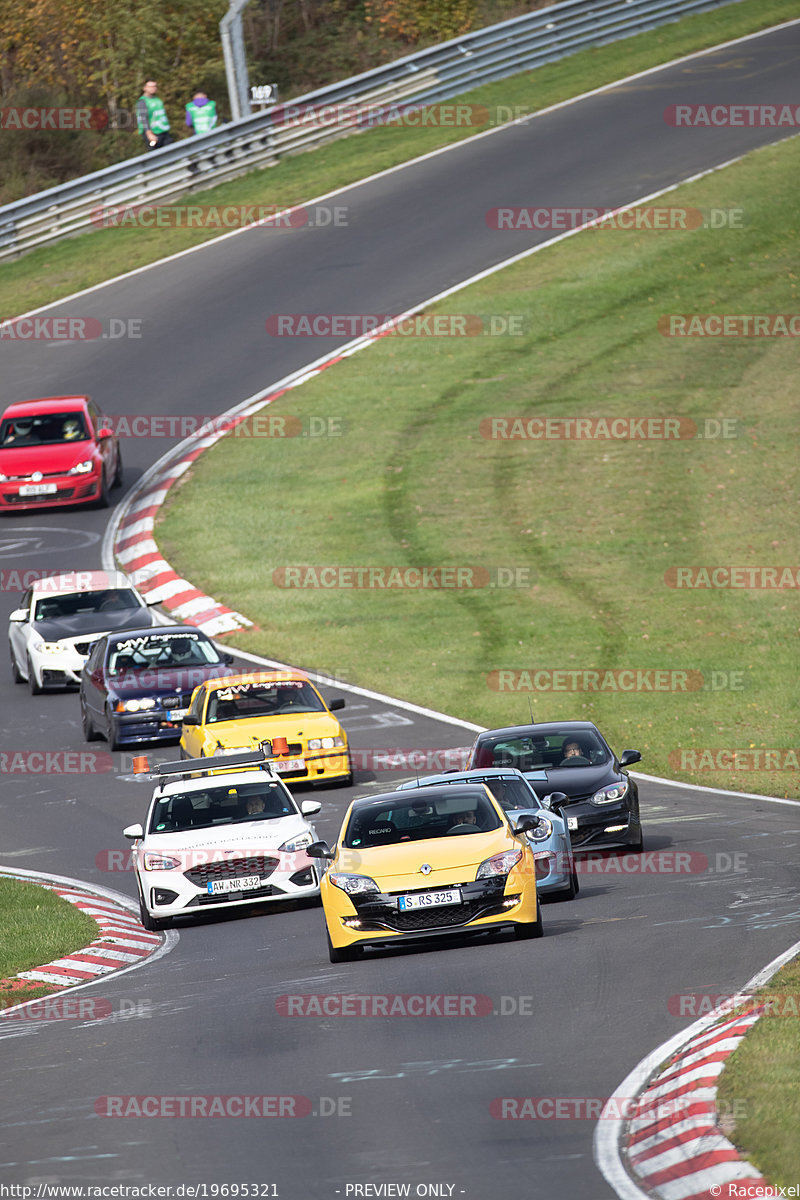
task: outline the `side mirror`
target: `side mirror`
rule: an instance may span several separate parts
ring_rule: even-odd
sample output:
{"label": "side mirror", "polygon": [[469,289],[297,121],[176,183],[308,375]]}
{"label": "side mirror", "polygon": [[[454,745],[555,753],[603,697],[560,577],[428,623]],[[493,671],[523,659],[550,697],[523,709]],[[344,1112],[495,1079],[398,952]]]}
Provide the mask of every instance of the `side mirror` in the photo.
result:
{"label": "side mirror", "polygon": [[190,726],[198,726],[200,722],[198,717],[193,714],[187,714],[182,720],[183,725]]}
{"label": "side mirror", "polygon": [[620,759],[620,766],[625,767],[641,761],[641,753],[637,751],[628,749],[624,751]]}
{"label": "side mirror", "polygon": [[538,825],[538,820],[530,816],[523,816],[516,826],[512,826],[512,832],[516,835],[521,835],[526,833]]}
{"label": "side mirror", "polygon": [[329,703],[328,707],[329,711],[335,711],[343,709],[345,706],[345,699],[340,697],[333,700]]}
{"label": "side mirror", "polygon": [[232,665],[234,662],[234,656],[228,652],[224,652],[221,657],[223,662],[227,665]]}
{"label": "side mirror", "polygon": [[319,801],[305,800],[301,804],[301,814],[304,816],[312,816],[320,812],[322,807],[321,803]]}
{"label": "side mirror", "polygon": [[545,797],[543,802],[546,807],[554,811],[558,812],[563,805],[568,801],[568,796],[562,792],[554,792]]}
{"label": "side mirror", "polygon": [[98,440],[101,440],[111,438],[113,435],[112,430],[107,426],[103,426],[97,430],[96,436]]}
{"label": "side mirror", "polygon": [[144,597],[146,605],[149,607],[155,606],[162,602],[159,599],[151,595],[149,595]]}
{"label": "side mirror", "polygon": [[126,827],[123,831],[123,836],[131,840],[135,840],[143,838],[144,834],[143,828],[141,824],[137,823]]}
{"label": "side mirror", "polygon": [[325,841],[318,841],[307,847],[305,852],[308,857],[319,859],[328,859],[332,860],[334,857],[334,853]]}
{"label": "side mirror", "polygon": [[27,621],[29,616],[28,609],[24,608],[20,608],[15,610],[10,614],[9,619],[10,622],[19,623],[23,623]]}

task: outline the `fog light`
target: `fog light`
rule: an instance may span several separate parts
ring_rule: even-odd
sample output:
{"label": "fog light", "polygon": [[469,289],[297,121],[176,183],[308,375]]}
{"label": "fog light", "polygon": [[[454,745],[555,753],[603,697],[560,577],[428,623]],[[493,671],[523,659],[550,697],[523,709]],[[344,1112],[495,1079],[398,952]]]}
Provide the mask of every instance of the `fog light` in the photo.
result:
{"label": "fog light", "polygon": [[626,824],[622,824],[605,827],[604,832],[607,833],[611,833],[623,831],[627,829],[627,822]]}
{"label": "fog light", "polygon": [[344,918],[342,921],[343,925],[348,928],[358,930],[362,928],[362,921],[358,918]]}
{"label": "fog light", "polygon": [[519,902],[520,898],[518,894],[515,896],[510,896],[503,899],[501,907],[504,908],[510,908],[516,906]]}

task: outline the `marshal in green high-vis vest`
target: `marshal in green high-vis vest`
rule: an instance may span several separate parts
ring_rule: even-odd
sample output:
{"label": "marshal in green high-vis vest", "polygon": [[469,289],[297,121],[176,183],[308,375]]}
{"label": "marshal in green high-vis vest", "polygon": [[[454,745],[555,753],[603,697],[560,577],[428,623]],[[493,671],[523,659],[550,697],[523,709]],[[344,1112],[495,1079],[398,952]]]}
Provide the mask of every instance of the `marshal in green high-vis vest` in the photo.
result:
{"label": "marshal in green high-vis vest", "polygon": [[197,134],[205,134],[215,127],[217,122],[217,113],[215,101],[207,100],[201,105],[192,100],[186,107],[186,123]]}
{"label": "marshal in green high-vis vest", "polygon": [[143,132],[145,128],[149,128],[156,135],[169,131],[170,125],[163,102],[160,97],[143,93],[137,104],[137,121],[139,132]]}

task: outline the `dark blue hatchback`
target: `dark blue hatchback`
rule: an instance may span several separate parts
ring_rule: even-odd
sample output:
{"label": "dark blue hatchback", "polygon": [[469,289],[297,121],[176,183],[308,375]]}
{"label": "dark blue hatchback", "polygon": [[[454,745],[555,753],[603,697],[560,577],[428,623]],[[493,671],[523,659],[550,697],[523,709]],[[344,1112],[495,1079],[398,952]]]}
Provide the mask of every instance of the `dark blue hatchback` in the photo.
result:
{"label": "dark blue hatchback", "polygon": [[208,679],[233,675],[231,654],[220,654],[209,637],[200,630],[181,625],[127,630],[123,633],[106,635],[95,644],[81,674],[80,699],[83,732],[87,742],[104,735],[112,750],[130,743],[179,740],[182,729],[182,721],[196,687]]}

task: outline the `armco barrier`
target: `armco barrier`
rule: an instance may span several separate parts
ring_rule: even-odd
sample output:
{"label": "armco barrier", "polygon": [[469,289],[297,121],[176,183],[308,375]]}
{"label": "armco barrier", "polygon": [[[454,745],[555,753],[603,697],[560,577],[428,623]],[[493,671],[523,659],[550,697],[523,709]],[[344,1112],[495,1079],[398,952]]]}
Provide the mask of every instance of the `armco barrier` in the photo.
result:
{"label": "armco barrier", "polygon": [[[451,98],[473,88],[558,59],[585,48],[617,40],[693,13],[727,5],[735,0],[569,0],[483,29],[291,100],[292,107],[356,106],[367,109],[396,104],[427,105]],[[273,165],[281,156],[304,150],[343,134],[358,131],[358,125],[346,129],[313,122],[295,127],[280,123],[280,107],[229,124],[203,135],[137,157],[0,208],[0,261],[91,227],[101,209],[167,202],[196,189],[211,186],[251,169]],[[362,126],[370,126],[367,113]]]}

